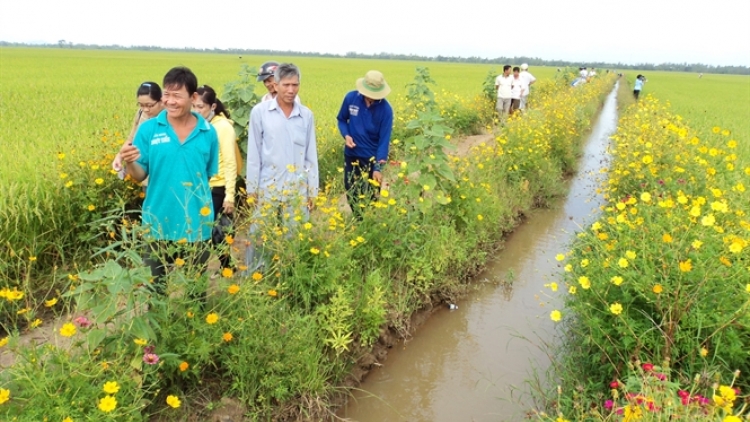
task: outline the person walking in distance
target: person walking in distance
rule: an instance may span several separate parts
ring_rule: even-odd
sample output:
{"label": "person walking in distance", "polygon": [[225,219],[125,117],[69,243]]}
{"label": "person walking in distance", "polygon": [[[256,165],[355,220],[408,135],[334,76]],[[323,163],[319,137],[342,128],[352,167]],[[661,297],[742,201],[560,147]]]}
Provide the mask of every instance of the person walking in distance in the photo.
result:
{"label": "person walking in distance", "polygon": [[633,94],[636,101],[639,99],[640,92],[642,91],[645,80],[645,78],[643,75],[639,74],[636,78],[634,85],[634,87]]}
{"label": "person walking in distance", "polygon": [[520,107],[521,111],[526,109],[530,92],[531,86],[536,82],[536,78],[528,71],[529,66],[525,63],[523,63],[520,68],[521,69],[520,76],[524,85],[524,92],[521,97]]}
{"label": "person walking in distance", "polygon": [[495,88],[497,92],[497,100],[496,109],[502,122],[510,111],[512,96],[513,77],[511,74],[511,66],[506,64],[503,68],[503,74],[496,77],[495,84]]}
{"label": "person walking in distance", "polygon": [[363,218],[363,210],[370,202],[375,200],[380,190],[380,186],[383,180],[383,170],[388,157],[390,141],[393,125],[393,110],[386,98],[391,91],[381,71],[371,70],[355,82],[356,90],[346,93],[337,117],[339,131],[344,140],[344,181],[348,203],[355,218],[359,220]]}

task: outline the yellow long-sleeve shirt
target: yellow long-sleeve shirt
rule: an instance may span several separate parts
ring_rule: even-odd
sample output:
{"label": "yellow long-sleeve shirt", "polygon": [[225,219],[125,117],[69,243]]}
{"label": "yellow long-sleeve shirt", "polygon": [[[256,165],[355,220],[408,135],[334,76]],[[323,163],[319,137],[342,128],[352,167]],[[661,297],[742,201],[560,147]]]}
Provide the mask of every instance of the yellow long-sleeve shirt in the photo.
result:
{"label": "yellow long-sleeve shirt", "polygon": [[213,117],[211,123],[217,132],[219,143],[219,170],[217,174],[209,180],[209,187],[217,187],[221,186],[225,187],[225,202],[234,203],[236,179],[242,166],[241,155],[236,140],[236,135],[231,121],[222,114]]}

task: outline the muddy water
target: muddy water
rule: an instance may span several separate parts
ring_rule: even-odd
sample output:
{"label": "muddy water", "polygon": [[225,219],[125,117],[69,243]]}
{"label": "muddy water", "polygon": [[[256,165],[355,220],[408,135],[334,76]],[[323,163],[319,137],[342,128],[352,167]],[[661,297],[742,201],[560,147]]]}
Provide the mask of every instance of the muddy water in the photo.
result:
{"label": "muddy water", "polygon": [[[595,192],[605,174],[599,171],[608,165],[606,152],[610,135],[617,129],[616,87],[607,98],[600,115],[586,143],[577,174],[571,183],[569,193],[549,209],[537,210],[508,238],[504,249],[493,260],[478,280],[487,282],[474,293],[459,303],[456,310],[444,309],[435,313],[417,332],[414,338],[393,348],[382,366],[372,371],[338,416],[360,422],[447,422],[522,421],[525,412],[532,404],[528,396],[529,387],[526,381],[532,378],[532,371],[544,372],[550,361],[540,345],[554,340],[554,323],[548,318],[552,308],[545,284],[558,280],[562,269],[554,258],[557,253],[566,251],[576,232],[595,219],[603,199]],[[509,287],[502,281],[513,281]]]}

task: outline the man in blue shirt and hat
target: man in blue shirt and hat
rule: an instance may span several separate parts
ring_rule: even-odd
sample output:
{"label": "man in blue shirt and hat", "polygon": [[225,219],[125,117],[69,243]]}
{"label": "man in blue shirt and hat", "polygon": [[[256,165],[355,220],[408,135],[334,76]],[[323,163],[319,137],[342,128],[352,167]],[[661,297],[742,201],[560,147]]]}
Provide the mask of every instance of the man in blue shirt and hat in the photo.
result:
{"label": "man in blue shirt and hat", "polygon": [[348,202],[354,216],[358,219],[362,220],[362,212],[369,202],[374,200],[379,192],[382,181],[382,172],[387,160],[393,124],[393,109],[385,98],[391,91],[381,72],[372,69],[356,81],[356,89],[346,94],[337,117],[339,130],[345,141],[344,154],[345,164],[344,179]]}

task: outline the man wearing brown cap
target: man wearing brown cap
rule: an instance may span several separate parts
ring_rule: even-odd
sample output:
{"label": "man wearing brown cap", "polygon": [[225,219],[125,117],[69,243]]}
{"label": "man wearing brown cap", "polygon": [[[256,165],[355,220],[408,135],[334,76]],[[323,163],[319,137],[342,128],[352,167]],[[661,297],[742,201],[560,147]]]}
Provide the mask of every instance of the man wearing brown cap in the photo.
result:
{"label": "man wearing brown cap", "polygon": [[385,98],[391,91],[381,72],[372,70],[356,81],[356,89],[346,94],[337,118],[339,130],[345,141],[344,153],[345,163],[344,181],[347,192],[347,199],[353,214],[357,219],[362,220],[362,212],[369,202],[376,198],[376,188],[379,193],[383,167],[387,160],[393,123],[393,110]]}

